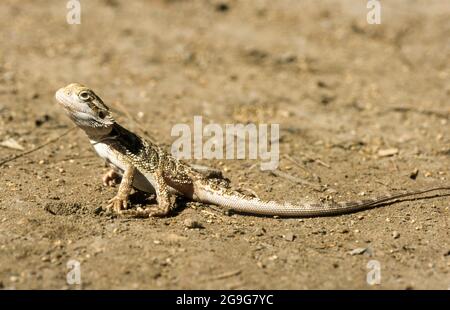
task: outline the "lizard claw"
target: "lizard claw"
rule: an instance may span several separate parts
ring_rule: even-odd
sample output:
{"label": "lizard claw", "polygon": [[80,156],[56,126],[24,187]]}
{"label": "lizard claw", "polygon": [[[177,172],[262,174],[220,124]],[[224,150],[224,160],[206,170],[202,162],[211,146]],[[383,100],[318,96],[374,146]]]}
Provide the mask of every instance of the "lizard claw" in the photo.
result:
{"label": "lizard claw", "polygon": [[143,208],[139,207],[135,209],[124,210],[120,210],[119,213],[121,215],[140,218],[159,217],[166,217],[169,213],[169,208],[156,208],[158,209],[152,208]]}
{"label": "lizard claw", "polygon": [[165,207],[158,207],[157,209],[149,210],[148,213],[148,217],[167,217],[167,216],[170,212],[170,205],[169,205]]}
{"label": "lizard claw", "polygon": [[128,206],[128,199],[123,197],[115,196],[115,197],[109,200],[109,204],[106,206],[106,210],[109,210],[119,214],[122,214],[124,209],[125,210],[126,210]]}
{"label": "lizard claw", "polygon": [[139,207],[134,210],[123,210],[121,211],[121,215],[122,215],[139,218],[147,218],[149,217],[150,209],[148,208],[142,209],[144,208]]}
{"label": "lizard claw", "polygon": [[107,172],[107,173],[103,175],[102,180],[103,185],[106,186],[114,187],[118,182],[120,179],[120,175],[116,173],[113,169],[112,169]]}

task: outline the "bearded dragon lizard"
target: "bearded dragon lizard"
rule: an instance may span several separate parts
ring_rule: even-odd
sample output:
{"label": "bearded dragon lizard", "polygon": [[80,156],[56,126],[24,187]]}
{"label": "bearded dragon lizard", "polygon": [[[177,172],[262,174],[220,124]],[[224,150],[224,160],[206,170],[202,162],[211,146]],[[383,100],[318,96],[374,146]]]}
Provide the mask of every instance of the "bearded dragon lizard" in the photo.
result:
{"label": "bearded dragon lizard", "polygon": [[[182,195],[193,201],[221,206],[239,212],[260,215],[292,217],[308,217],[334,215],[353,212],[393,203],[400,198],[441,190],[450,190],[450,187],[441,187],[380,197],[376,199],[372,199],[350,202],[338,202],[328,201],[316,202],[305,200],[298,203],[280,203],[273,201],[265,201],[255,197],[245,195],[224,185],[219,181],[208,178],[188,165],[177,159],[157,145],[146,140],[118,124],[114,119],[109,108],[94,91],[80,84],[73,83],[56,91],[55,97],[72,121],[86,133],[97,154],[105,160],[112,168],[103,178],[104,184],[110,184],[115,178],[122,177],[116,196],[110,200],[106,208],[120,214],[131,213],[142,216],[167,216],[171,209],[170,194]],[[128,210],[128,199],[133,187],[143,192],[156,193],[158,208],[140,208],[136,211]]]}

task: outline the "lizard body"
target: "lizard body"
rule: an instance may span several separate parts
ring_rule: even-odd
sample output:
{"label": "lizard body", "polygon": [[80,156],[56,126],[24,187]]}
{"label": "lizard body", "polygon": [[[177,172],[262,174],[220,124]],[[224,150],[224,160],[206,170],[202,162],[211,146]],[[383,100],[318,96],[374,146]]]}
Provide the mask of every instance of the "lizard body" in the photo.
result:
{"label": "lizard body", "polygon": [[307,217],[333,215],[353,212],[371,208],[394,202],[400,198],[441,190],[450,190],[450,187],[441,187],[380,197],[376,199],[370,199],[352,202],[314,202],[305,200],[298,203],[280,203],[272,201],[265,201],[255,197],[245,195],[226,186],[217,180],[208,178],[188,165],[178,160],[157,145],[142,138],[118,124],[113,118],[109,109],[97,95],[90,88],[74,83],[56,91],[56,98],[68,115],[76,125],[86,132],[97,154],[105,160],[112,168],[103,178],[104,184],[110,184],[112,180],[121,175],[121,180],[118,192],[115,197],[111,199],[107,208],[121,214],[134,213],[127,209],[129,196],[133,187],[144,192],[156,193],[158,204],[158,208],[139,209],[133,214],[147,216],[166,216],[171,210],[170,194],[182,195],[194,201],[222,206],[239,212],[262,215],[294,217]]}

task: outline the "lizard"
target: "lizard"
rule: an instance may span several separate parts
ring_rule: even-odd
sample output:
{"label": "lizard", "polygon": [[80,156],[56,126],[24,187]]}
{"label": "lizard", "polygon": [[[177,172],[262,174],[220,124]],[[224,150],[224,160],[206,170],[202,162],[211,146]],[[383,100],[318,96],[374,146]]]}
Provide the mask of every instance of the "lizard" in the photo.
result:
{"label": "lizard", "polygon": [[[209,178],[186,163],[177,159],[158,145],[147,140],[119,125],[115,120],[110,109],[94,91],[87,87],[77,83],[72,83],[60,89],[54,94],[57,101],[72,121],[86,133],[95,151],[112,169],[103,176],[103,184],[110,185],[116,179],[121,178],[117,193],[108,203],[106,209],[118,214],[132,214],[147,217],[163,217],[168,216],[171,210],[172,204],[170,199],[171,195],[181,195],[193,201],[221,206],[239,213],[246,213],[255,215],[289,217],[312,217],[344,214],[372,208],[397,202],[401,198],[414,196],[435,191],[450,190],[450,186],[444,186],[409,192],[388,195],[374,199],[359,200],[352,202],[340,202],[321,200],[317,202],[305,199],[297,203],[268,201],[244,194],[215,179]],[[144,192],[156,194],[157,207],[138,208],[134,210],[129,210],[129,197],[133,188]]]}

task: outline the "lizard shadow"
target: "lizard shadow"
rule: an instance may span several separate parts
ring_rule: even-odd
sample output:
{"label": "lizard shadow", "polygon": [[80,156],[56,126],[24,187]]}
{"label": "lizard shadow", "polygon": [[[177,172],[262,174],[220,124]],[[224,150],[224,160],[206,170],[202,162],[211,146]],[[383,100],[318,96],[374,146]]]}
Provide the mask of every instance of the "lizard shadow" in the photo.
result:
{"label": "lizard shadow", "polygon": [[[133,209],[134,208],[138,207],[149,208],[157,208],[158,204],[155,194],[147,193],[137,190],[129,196],[129,201]],[[189,207],[188,203],[192,201],[182,196],[174,196],[174,206],[171,210],[167,217],[175,217]]]}

